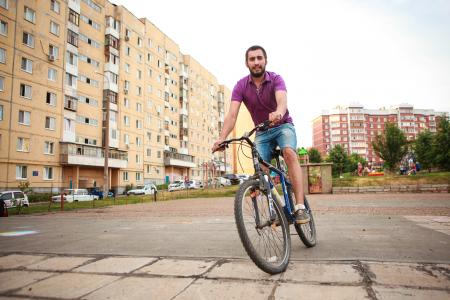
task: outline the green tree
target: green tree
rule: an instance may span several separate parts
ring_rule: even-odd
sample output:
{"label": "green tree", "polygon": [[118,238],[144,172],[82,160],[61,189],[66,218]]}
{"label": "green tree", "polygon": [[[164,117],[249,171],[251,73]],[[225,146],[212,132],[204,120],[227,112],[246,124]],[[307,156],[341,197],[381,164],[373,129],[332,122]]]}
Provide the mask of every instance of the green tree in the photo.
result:
{"label": "green tree", "polygon": [[444,116],[440,121],[438,125],[438,129],[435,138],[434,149],[434,153],[436,165],[445,170],[450,170],[450,125],[448,120]]}
{"label": "green tree", "polygon": [[356,153],[352,153],[349,157],[344,169],[347,172],[353,172],[356,170],[357,170],[358,163],[360,162],[363,166],[367,164],[367,162],[365,158]]}
{"label": "green tree", "polygon": [[416,160],[420,163],[422,168],[426,169],[430,172],[435,160],[435,148],[433,147],[434,143],[434,137],[431,132],[427,130],[418,134],[413,146],[415,155],[416,155]]}
{"label": "green tree", "polygon": [[321,163],[323,160],[320,153],[318,149],[314,148],[310,148],[309,151],[309,161],[312,163]]}
{"label": "green tree", "polygon": [[384,130],[383,134],[378,135],[372,143],[372,147],[377,155],[384,160],[384,167],[388,170],[394,173],[397,166],[402,159],[408,151],[408,142],[404,133],[398,128],[396,124],[392,123],[386,123],[386,126]]}
{"label": "green tree", "polygon": [[335,145],[331,151],[329,152],[328,161],[333,163],[333,168],[332,168],[334,176],[335,175],[342,175],[345,166],[348,161],[348,155],[345,149],[340,145]]}

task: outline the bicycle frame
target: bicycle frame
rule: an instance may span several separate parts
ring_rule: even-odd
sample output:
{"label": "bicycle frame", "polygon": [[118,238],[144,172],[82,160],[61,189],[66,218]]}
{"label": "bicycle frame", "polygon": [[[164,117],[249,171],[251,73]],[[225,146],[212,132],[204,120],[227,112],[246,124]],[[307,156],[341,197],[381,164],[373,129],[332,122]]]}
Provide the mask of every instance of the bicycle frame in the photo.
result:
{"label": "bicycle frame", "polygon": [[[284,198],[284,206],[281,202],[285,214],[289,222],[291,223],[295,221],[294,210],[294,204],[291,198],[289,197],[288,188],[291,184],[287,178],[285,172],[280,169],[279,153],[278,151],[275,158],[277,163],[278,168],[263,160],[259,154],[254,143],[250,140],[250,136],[259,129],[267,127],[269,123],[265,122],[256,126],[249,133],[245,133],[242,137],[227,140],[222,143],[225,146],[233,142],[240,142],[245,141],[250,146],[252,154],[252,159],[255,172],[254,177],[258,177],[260,181],[260,188],[266,191],[269,199],[270,214],[272,215],[273,207],[273,202],[272,190],[275,186],[270,179],[269,175],[262,170],[261,165],[280,176],[280,181],[282,186],[282,190]],[[259,219],[259,215],[256,215],[256,219],[257,227],[262,226]],[[267,175],[268,180],[266,180],[265,175]],[[258,211],[256,206],[254,210]],[[253,205],[256,205],[255,200]]]}

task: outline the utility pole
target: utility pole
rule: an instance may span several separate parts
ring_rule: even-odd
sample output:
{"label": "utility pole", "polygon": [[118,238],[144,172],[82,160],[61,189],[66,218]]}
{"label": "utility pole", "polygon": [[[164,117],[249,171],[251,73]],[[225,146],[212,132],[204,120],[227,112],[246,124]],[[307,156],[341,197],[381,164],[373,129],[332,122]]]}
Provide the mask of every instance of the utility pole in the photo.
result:
{"label": "utility pole", "polygon": [[[110,106],[110,102],[109,95],[106,95],[109,97],[105,97],[105,90],[103,87],[103,107],[106,111],[104,126],[104,177],[103,196],[105,200],[108,196],[109,190],[109,138]],[[104,77],[108,83],[108,91],[110,87],[110,82],[108,77],[104,73],[96,72]]]}

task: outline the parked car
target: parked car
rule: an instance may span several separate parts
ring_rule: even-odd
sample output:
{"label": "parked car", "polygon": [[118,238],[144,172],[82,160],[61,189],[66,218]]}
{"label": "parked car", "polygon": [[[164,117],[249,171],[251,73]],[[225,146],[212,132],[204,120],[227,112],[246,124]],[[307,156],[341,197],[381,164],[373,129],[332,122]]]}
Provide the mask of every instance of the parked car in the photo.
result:
{"label": "parked car", "polygon": [[[98,199],[103,199],[103,190],[98,187],[92,187],[87,189],[90,195],[96,195],[100,198]],[[111,189],[108,193],[108,197],[114,197],[114,193]]]}
{"label": "parked car", "polygon": [[241,181],[239,177],[235,174],[226,174],[221,177],[223,177],[230,180],[230,183],[233,185],[237,185],[241,183]]}
{"label": "parked car", "polygon": [[222,177],[217,177],[215,180],[217,181],[218,185],[223,186],[230,186],[231,184],[230,180],[226,178]]}
{"label": "parked car", "polygon": [[191,180],[187,182],[187,188],[190,189],[199,189],[203,188],[203,183],[201,181],[195,180]]}
{"label": "parked car", "polygon": [[153,184],[151,183],[149,184],[138,186],[134,189],[127,191],[127,195],[151,195],[157,192],[157,187]]}
{"label": "parked car", "polygon": [[[64,201],[68,202],[89,201],[98,200],[100,196],[88,194],[89,193],[87,189],[64,189],[63,192],[63,197]],[[52,197],[52,201],[55,202],[60,202],[61,200],[61,195],[56,195]]]}
{"label": "parked car", "polygon": [[0,201],[4,202],[5,206],[8,208],[19,206],[24,206],[28,207],[29,206],[29,202],[28,197],[26,194],[19,190],[14,190],[12,191],[4,191],[0,193]]}
{"label": "parked car", "polygon": [[178,190],[182,190],[186,188],[184,181],[174,181],[173,183],[169,184],[168,189],[169,193],[170,192]]}

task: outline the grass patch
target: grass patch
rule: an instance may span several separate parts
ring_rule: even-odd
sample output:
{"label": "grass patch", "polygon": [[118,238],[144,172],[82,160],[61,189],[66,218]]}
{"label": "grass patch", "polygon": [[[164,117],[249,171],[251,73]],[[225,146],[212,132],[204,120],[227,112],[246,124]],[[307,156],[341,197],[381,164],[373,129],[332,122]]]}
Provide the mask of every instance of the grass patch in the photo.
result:
{"label": "grass patch", "polygon": [[365,177],[353,176],[348,173],[343,175],[343,178],[333,178],[333,187],[346,187],[369,186],[397,185],[406,185],[429,184],[450,184],[450,172],[434,172],[430,173],[426,172],[419,172],[418,174],[409,176],[405,175],[390,174],[386,174],[383,176],[373,176],[375,177],[363,176]]}
{"label": "grass patch", "polygon": [[[217,189],[189,190],[176,191],[172,192],[163,191],[159,191],[157,195],[157,201],[164,201],[180,199],[195,198],[231,197],[233,198],[239,186],[235,185],[233,186],[225,187]],[[114,205],[124,205],[141,203],[154,202],[154,195],[135,196],[122,196],[114,198],[109,198],[101,200],[77,202],[70,203],[64,202],[64,211],[71,211],[75,210],[108,207]],[[8,209],[9,215],[18,215],[20,214],[24,215],[41,213],[56,212],[61,211],[61,203],[41,202],[39,203],[33,204],[29,207],[23,207],[19,209],[18,207]]]}

